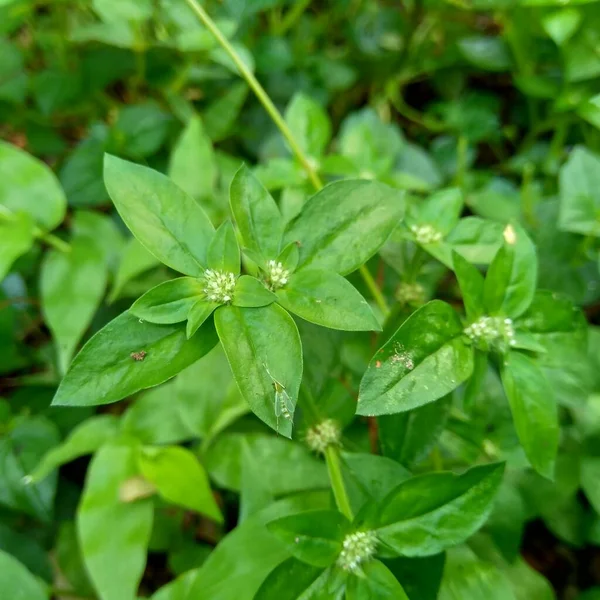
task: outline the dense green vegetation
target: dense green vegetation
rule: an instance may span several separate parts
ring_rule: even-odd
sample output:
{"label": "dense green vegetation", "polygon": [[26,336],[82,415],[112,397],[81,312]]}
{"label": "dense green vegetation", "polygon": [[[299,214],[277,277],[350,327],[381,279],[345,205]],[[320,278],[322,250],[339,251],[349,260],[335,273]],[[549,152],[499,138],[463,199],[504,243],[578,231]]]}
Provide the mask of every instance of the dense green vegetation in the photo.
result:
{"label": "dense green vegetation", "polygon": [[205,600],[600,600],[600,2],[593,0],[294,0],[0,0],[0,412],[0,599]]}

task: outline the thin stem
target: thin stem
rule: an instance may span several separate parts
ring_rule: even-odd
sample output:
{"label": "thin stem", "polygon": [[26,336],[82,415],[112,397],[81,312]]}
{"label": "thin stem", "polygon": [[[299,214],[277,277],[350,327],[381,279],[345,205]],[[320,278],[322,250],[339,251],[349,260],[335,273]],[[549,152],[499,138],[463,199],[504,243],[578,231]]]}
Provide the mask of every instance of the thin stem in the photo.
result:
{"label": "thin stem", "polygon": [[380,309],[385,317],[389,316],[390,310],[386,300],[380,289],[377,285],[366,265],[360,265],[359,271],[364,281]]}
{"label": "thin stem", "polygon": [[194,0],[185,0],[191,9],[214,36],[232,60],[271,118],[279,129],[297,158],[302,165],[316,190],[321,190],[323,184],[313,166],[296,141],[282,116],[264,89],[233,47],[203,8]]}
{"label": "thin stem", "polygon": [[288,11],[283,19],[276,29],[276,35],[284,35],[288,30],[292,28],[297,21],[308,7],[312,0],[297,0],[290,10]]}
{"label": "thin stem", "polygon": [[341,462],[338,448],[334,446],[329,446],[325,452],[327,466],[330,480],[337,506],[340,512],[351,521],[353,520],[353,515],[348,495],[344,485],[341,469]]}
{"label": "thin stem", "polygon": [[66,253],[71,252],[71,245],[54,235],[49,233],[45,233],[40,229],[36,227],[34,230],[34,236],[41,240],[50,246],[62,252]]}

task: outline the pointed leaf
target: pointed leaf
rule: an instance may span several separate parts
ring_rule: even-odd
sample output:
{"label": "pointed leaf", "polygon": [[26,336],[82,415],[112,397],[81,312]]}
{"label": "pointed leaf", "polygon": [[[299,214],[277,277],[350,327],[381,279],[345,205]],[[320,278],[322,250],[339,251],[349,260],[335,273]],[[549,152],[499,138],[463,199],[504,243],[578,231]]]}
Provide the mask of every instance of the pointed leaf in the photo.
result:
{"label": "pointed leaf", "polygon": [[106,154],[104,166],[104,179],[108,192],[124,222],[140,242],[157,258],[166,265],[182,273],[193,276],[201,276],[205,266],[208,246],[214,234],[214,229],[208,218],[198,203],[191,198],[167,177],[153,170]]}
{"label": "pointed leaf", "polygon": [[390,570],[384,564],[377,560],[373,560],[366,563],[362,568],[364,575],[356,576],[351,576],[348,581],[346,595],[346,600],[410,600],[401,585]]}
{"label": "pointed leaf", "polygon": [[181,277],[162,283],[148,291],[135,302],[129,310],[131,314],[147,322],[159,324],[171,324],[185,321],[192,307],[199,299],[204,297],[204,286],[200,280],[192,277]]}
{"label": "pointed leaf", "polygon": [[225,272],[231,272],[238,276],[240,272],[240,251],[234,229],[230,221],[225,221],[217,230],[208,248],[207,264],[210,269]]}
{"label": "pointed leaf", "polygon": [[233,305],[241,307],[259,307],[271,304],[277,300],[277,296],[266,288],[259,280],[248,275],[242,275],[236,282],[233,299]]}
{"label": "pointed leaf", "polygon": [[242,308],[231,306],[221,307],[215,314],[215,324],[236,381],[242,394],[256,415],[271,427],[287,437],[291,437],[292,421],[282,416],[276,417],[276,392],[273,377],[284,389],[293,412],[297,401],[302,372],[302,351],[300,338],[296,325],[288,313],[275,304],[266,307],[256,308]]}
{"label": "pointed leaf", "polygon": [[332,271],[316,269],[303,269],[290,276],[288,283],[281,289],[277,291],[279,302],[283,307],[310,322],[333,329],[352,331],[359,331],[382,330],[368,303],[356,289],[343,277]]}
{"label": "pointed leaf", "polygon": [[10,220],[4,221],[0,220],[0,238],[3,242],[0,246],[0,283],[10,270],[15,260],[30,250],[34,242],[34,223],[30,215],[23,212],[14,215]]}
{"label": "pointed leaf", "polygon": [[186,336],[189,340],[197,331],[220,305],[220,304],[213,302],[208,302],[204,299],[200,299],[195,302],[190,309],[187,317]]}
{"label": "pointed leaf", "polygon": [[49,594],[41,583],[24,565],[11,555],[0,549],[0,597],[12,600],[48,600]]}
{"label": "pointed leaf", "polygon": [[217,342],[213,326],[209,323],[191,339],[187,341],[183,325],[159,325],[143,322],[126,311],[109,323],[91,338],[75,358],[59,387],[53,400],[53,405],[79,406],[105,404],[117,401],[140,390],[157,385],[169,379],[207,353]]}
{"label": "pointed leaf", "polygon": [[473,468],[459,476],[449,472],[432,473],[412,478],[400,484],[381,504],[377,517],[376,531],[380,540],[400,555],[407,556],[427,556],[435,554],[464,541],[482,526],[490,513],[495,495],[502,480],[504,464],[497,463]]}
{"label": "pointed leaf", "polygon": [[186,449],[178,446],[162,447],[146,447],[142,449],[138,459],[141,472],[145,479],[154,485],[161,496],[166,500],[205,515],[221,523],[223,518],[213,496],[205,470],[193,453]]}
{"label": "pointed leaf", "polygon": [[473,350],[466,344],[460,319],[450,305],[437,299],[425,305],[410,316],[383,347],[374,356],[361,382],[357,414],[370,415],[391,414],[416,408],[445,396],[471,375],[473,367]]}
{"label": "pointed leaf", "polygon": [[556,400],[552,389],[544,373],[532,358],[520,352],[511,351],[505,358],[502,370],[502,380],[510,406],[519,439],[532,466],[543,476],[553,479],[555,461],[560,435]]}
{"label": "pointed leaf", "polygon": [[477,268],[466,260],[463,256],[454,251],[452,254],[453,266],[461,291],[467,319],[471,321],[476,319],[482,315],[483,303],[484,280],[483,276]]}
{"label": "pointed leaf", "polygon": [[400,221],[404,213],[404,197],[402,193],[383,184],[372,181],[348,180],[331,183],[308,200],[298,217],[290,223],[284,237],[285,243],[299,242],[300,259],[299,266],[331,270],[343,275],[347,274],[355,270],[377,252]]}
{"label": "pointed leaf", "polygon": [[309,565],[292,557],[279,564],[265,579],[255,596],[253,600],[321,600],[325,596],[315,596],[315,586],[319,586],[320,581],[325,574],[322,568]]}

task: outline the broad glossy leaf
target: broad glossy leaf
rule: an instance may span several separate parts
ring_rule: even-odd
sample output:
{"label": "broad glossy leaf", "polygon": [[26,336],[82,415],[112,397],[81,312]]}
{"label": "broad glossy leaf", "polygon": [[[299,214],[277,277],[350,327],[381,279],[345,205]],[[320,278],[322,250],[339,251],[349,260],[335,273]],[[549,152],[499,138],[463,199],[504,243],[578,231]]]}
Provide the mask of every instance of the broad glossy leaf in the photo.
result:
{"label": "broad glossy leaf", "polygon": [[531,464],[540,474],[552,479],[554,472],[554,466],[559,440],[559,427],[556,401],[553,390],[541,369],[532,358],[518,351],[512,351],[506,356],[502,369],[502,380],[510,405],[517,434]]}
{"label": "broad glossy leaf", "polygon": [[177,141],[170,156],[169,169],[168,174],[172,181],[193,198],[202,198],[212,194],[217,175],[215,158],[210,138],[206,134],[201,119],[194,114],[190,119]]}
{"label": "broad glossy leaf", "polygon": [[368,303],[356,289],[345,278],[333,271],[307,268],[291,275],[287,284],[276,292],[279,302],[284,308],[310,322],[329,328],[350,331],[357,331],[382,330]]}
{"label": "broad glossy leaf", "polygon": [[200,299],[204,297],[204,287],[200,279],[189,277],[182,277],[167,281],[151,289],[133,303],[129,311],[133,315],[145,321],[160,324],[172,324],[186,320],[193,305]]}
{"label": "broad glossy leaf", "polygon": [[235,232],[230,221],[228,220],[223,222],[216,232],[208,247],[207,258],[207,264],[210,269],[225,272],[231,272],[237,276],[240,272],[240,252]]}
{"label": "broad glossy leaf", "polygon": [[530,305],[535,292],[537,280],[537,257],[535,247],[522,227],[515,225],[510,225],[504,230],[505,242],[496,255],[490,266],[485,280],[483,296],[485,309],[492,315],[497,314],[506,315],[512,318],[520,316]]}
{"label": "broad glossy leaf", "polygon": [[191,198],[167,177],[151,169],[109,155],[105,155],[104,178],[108,192],[124,222],[140,242],[157,258],[166,265],[185,274],[193,276],[201,276],[205,267],[208,246],[214,234],[214,229],[208,218],[198,203]]}
{"label": "broad glossy leaf", "polygon": [[48,600],[49,596],[49,592],[41,582],[21,563],[11,555],[4,551],[0,550],[0,597],[12,600]]}
{"label": "broad glossy leaf", "polygon": [[34,517],[40,521],[48,523],[52,518],[57,481],[57,474],[52,475],[42,482],[33,482],[27,477],[45,454],[60,443],[59,433],[55,424],[42,416],[35,416],[22,421],[0,439],[0,471],[3,483],[0,487],[0,504]]}
{"label": "broad glossy leaf", "polygon": [[232,303],[234,306],[251,308],[265,306],[271,304],[277,300],[277,296],[266,288],[264,284],[254,277],[247,275],[243,275],[237,280]]}
{"label": "broad glossy leaf", "polygon": [[60,373],[66,372],[79,343],[90,324],[100,304],[105,291],[107,279],[107,269],[102,251],[96,246],[91,238],[77,238],[72,239],[70,252],[51,251],[47,253],[42,264],[40,278],[41,303],[43,312],[56,344]]}
{"label": "broad glossy leaf", "polygon": [[570,155],[568,160],[561,169],[559,179],[561,200],[559,222],[561,229],[587,235],[600,235],[600,222],[598,217],[600,209],[600,157],[580,145]]}
{"label": "broad glossy leaf", "polygon": [[473,216],[469,216],[461,219],[453,230],[447,236],[446,241],[453,249],[464,257],[470,262],[477,264],[487,264],[491,262],[502,244],[503,240],[502,234],[503,228],[502,224],[495,221],[488,220]]}
{"label": "broad glossy leaf", "polygon": [[40,481],[60,466],[87,454],[92,454],[111,438],[117,434],[119,422],[117,416],[108,415],[96,415],[88,418],[72,430],[66,440],[46,453],[30,475],[32,482]]}
{"label": "broad glossy leaf", "polygon": [[340,554],[344,537],[349,531],[351,524],[340,512],[332,510],[325,511],[311,511],[283,517],[268,524],[268,529],[286,544],[294,557],[313,566],[324,568],[332,564]]}
{"label": "broad glossy leaf", "polygon": [[123,487],[127,481],[138,475],[136,459],[136,448],[130,445],[109,443],[100,449],[93,458],[88,471],[82,498],[77,512],[77,526],[84,562],[100,600],[134,600],[146,564],[146,550],[150,539],[153,517],[152,502],[148,499],[126,502],[122,499]]}
{"label": "broad glossy leaf", "polygon": [[452,256],[454,269],[462,295],[466,314],[468,320],[473,321],[482,315],[483,307],[484,278],[478,269],[455,251]]}
{"label": "broad glossy leaf", "polygon": [[34,224],[30,215],[23,212],[15,215],[6,221],[0,220],[0,238],[3,242],[0,246],[0,282],[8,274],[15,260],[30,250],[34,242]]}
{"label": "broad glossy leaf", "polygon": [[63,220],[66,209],[66,197],[55,175],[46,164],[9,143],[0,141],[0,204],[14,213],[24,212],[30,215],[38,226],[45,230],[51,230],[58,226]]}
{"label": "broad glossy leaf", "polygon": [[300,254],[299,266],[331,270],[344,275],[355,270],[377,252],[400,221],[404,213],[404,198],[402,193],[387,186],[373,181],[347,180],[331,183],[309,199],[296,219],[289,224],[284,239],[285,243],[298,241]]}
{"label": "broad glossy leaf", "polygon": [[133,236],[125,245],[121,254],[112,289],[109,298],[110,302],[114,302],[120,295],[127,283],[139,275],[161,264],[159,260],[152,254]]}
{"label": "broad glossy leaf", "polygon": [[389,569],[382,562],[373,560],[366,563],[361,567],[364,575],[358,576],[351,576],[348,581],[346,595],[346,600],[409,600],[402,586]]}
{"label": "broad glossy leaf", "polygon": [[292,429],[292,420],[275,414],[283,407],[276,407],[276,382],[282,386],[293,411],[297,401],[302,372],[302,350],[298,330],[293,320],[287,312],[276,304],[265,307],[257,308],[241,308],[233,306],[222,306],[215,314],[215,324],[236,381],[242,394],[256,415],[271,427],[286,437],[291,437]]}
{"label": "broad glossy leaf", "polygon": [[376,352],[361,382],[357,413],[364,415],[374,415],[391,414],[416,408],[445,396],[471,375],[473,367],[472,349],[464,341],[463,330],[459,317],[450,305],[435,299],[412,314],[382,348]]}
{"label": "broad glossy leaf", "polygon": [[277,566],[267,577],[263,582],[253,600],[304,600],[308,598],[314,598],[314,585],[318,585],[324,574],[322,568],[309,565],[294,558],[290,558]]}
{"label": "broad glossy leaf", "polygon": [[204,469],[192,452],[182,447],[176,446],[169,447],[146,447],[141,450],[139,457],[139,464],[141,472],[145,479],[155,485],[159,494],[168,501],[201,513],[221,523],[223,518],[213,496],[206,473]]}
{"label": "broad glossy leaf", "polygon": [[432,473],[412,478],[402,483],[381,503],[375,528],[380,540],[399,554],[405,556],[426,556],[436,554],[465,540],[483,525],[491,510],[493,501],[502,479],[504,465],[496,463],[473,468],[459,476],[449,472]]}
{"label": "broad glossy leaf", "polygon": [[276,258],[280,253],[283,228],[283,221],[277,205],[269,193],[246,166],[242,165],[235,175],[230,187],[230,198],[231,208],[240,232],[243,247],[247,248],[251,251],[265,263],[269,260]]}
{"label": "broad glossy leaf", "polygon": [[285,119],[294,137],[304,151],[311,157],[316,158],[322,156],[331,137],[331,124],[326,111],[313,99],[300,92],[295,94],[286,109]]}
{"label": "broad glossy leaf", "polygon": [[91,338],[75,358],[59,387],[52,404],[78,406],[112,403],[138,391],[166,381],[207,353],[217,342],[212,323],[208,323],[190,339],[186,338],[184,327],[180,325],[159,325],[143,322],[126,311],[109,323]]}

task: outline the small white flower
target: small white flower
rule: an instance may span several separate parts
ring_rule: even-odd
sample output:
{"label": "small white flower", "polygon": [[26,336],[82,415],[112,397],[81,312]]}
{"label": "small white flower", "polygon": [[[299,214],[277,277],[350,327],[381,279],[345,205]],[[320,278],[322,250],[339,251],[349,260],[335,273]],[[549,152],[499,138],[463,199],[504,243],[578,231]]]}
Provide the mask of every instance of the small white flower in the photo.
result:
{"label": "small white flower", "polygon": [[236,278],[234,274],[230,272],[225,272],[208,269],[204,273],[204,292],[208,300],[212,302],[225,303],[231,302],[233,296],[233,292],[236,284]]}
{"label": "small white flower", "polygon": [[352,572],[358,570],[361,564],[371,559],[375,553],[377,545],[377,538],[374,532],[370,531],[359,531],[346,535],[343,541],[342,550],[337,561],[338,566],[344,570]]}
{"label": "small white flower", "polygon": [[268,269],[267,276],[270,288],[273,290],[279,289],[288,283],[289,275],[289,270],[284,268],[282,263],[274,260],[269,260],[267,264]]}
{"label": "small white flower", "polygon": [[476,343],[484,343],[487,345],[499,345],[508,344],[510,347],[516,345],[515,332],[512,319],[499,317],[482,316],[476,321],[472,323],[464,329],[464,333],[472,340]]}
{"label": "small white flower", "polygon": [[423,244],[427,244],[439,242],[443,239],[443,234],[431,225],[427,224],[422,225],[415,225],[411,226],[411,230],[415,237],[418,243]]}
{"label": "small white flower", "polygon": [[330,445],[340,445],[341,430],[338,422],[332,419],[327,419],[308,429],[305,440],[310,449],[318,453],[324,453]]}

